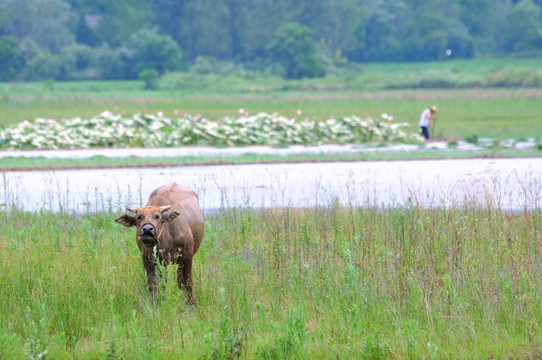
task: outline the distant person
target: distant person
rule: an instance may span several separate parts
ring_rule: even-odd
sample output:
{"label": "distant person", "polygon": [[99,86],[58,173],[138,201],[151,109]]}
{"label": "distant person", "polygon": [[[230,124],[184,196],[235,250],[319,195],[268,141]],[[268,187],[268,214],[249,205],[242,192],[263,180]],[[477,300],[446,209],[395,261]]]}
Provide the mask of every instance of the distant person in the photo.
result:
{"label": "distant person", "polygon": [[421,114],[420,117],[419,122],[419,126],[421,129],[422,134],[424,137],[426,141],[430,139],[429,129],[430,121],[432,120],[436,120],[436,116],[434,115],[437,111],[437,107],[433,105],[429,108],[424,109]]}

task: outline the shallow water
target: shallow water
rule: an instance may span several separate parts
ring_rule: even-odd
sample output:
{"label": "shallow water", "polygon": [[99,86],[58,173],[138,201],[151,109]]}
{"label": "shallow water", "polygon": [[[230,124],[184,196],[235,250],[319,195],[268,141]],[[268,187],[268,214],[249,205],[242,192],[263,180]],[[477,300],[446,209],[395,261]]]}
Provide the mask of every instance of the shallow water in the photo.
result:
{"label": "shallow water", "polygon": [[81,212],[108,209],[119,211],[129,205],[142,206],[152,190],[162,184],[176,182],[193,188],[200,195],[200,202],[205,212],[224,207],[247,206],[256,207],[292,206],[297,207],[326,206],[336,201],[346,205],[388,207],[402,206],[407,204],[428,207],[470,204],[516,211],[541,207],[542,189],[542,158],[524,159],[483,159],[322,163],[168,167],[164,168],[10,172],[4,173],[0,188],[0,202],[6,206],[14,204],[25,210],[70,210]]}

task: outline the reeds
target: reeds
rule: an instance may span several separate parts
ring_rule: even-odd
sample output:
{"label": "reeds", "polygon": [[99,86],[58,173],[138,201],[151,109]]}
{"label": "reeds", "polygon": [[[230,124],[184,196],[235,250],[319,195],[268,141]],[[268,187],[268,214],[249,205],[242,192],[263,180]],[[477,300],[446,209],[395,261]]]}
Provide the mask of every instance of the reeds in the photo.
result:
{"label": "reeds", "polygon": [[539,208],[514,214],[471,204],[427,209],[414,205],[385,209],[334,203],[327,207],[255,209],[245,206],[224,209],[206,215],[206,238],[195,257],[194,278],[199,307],[193,309],[182,302],[183,293],[176,288],[174,268],[164,269],[163,290],[154,305],[145,287],[145,277],[132,232],[113,224],[116,209],[84,214],[45,211],[25,212],[13,208],[1,212],[0,253],[0,358],[183,358],[246,359],[403,358],[537,358],[542,352],[542,260],[542,214]]}

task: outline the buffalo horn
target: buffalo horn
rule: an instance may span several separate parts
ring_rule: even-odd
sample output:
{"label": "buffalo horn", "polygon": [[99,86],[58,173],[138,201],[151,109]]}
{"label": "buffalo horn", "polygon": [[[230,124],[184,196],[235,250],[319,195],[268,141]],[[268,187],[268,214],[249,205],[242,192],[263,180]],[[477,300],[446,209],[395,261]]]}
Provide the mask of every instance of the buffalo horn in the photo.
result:
{"label": "buffalo horn", "polygon": [[161,213],[162,213],[170,209],[171,206],[169,205],[165,205],[167,206],[161,206],[160,209]]}

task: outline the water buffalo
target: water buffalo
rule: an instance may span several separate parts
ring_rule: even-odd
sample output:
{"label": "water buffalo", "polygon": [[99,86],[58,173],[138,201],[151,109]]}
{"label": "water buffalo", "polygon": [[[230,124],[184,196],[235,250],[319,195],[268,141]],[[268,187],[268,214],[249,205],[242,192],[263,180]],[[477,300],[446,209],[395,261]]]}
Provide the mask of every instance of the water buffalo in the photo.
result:
{"label": "water buffalo", "polygon": [[158,281],[156,273],[156,255],[162,264],[178,263],[177,278],[179,288],[184,289],[188,302],[195,305],[196,301],[192,287],[192,260],[201,243],[204,232],[204,221],[197,194],[189,188],[174,183],[161,186],[154,190],[150,195],[149,200],[146,206],[135,209],[128,207],[126,209],[136,215],[123,214],[114,221],[126,227],[136,226],[136,243],[142,254],[142,261],[147,274],[148,287],[154,299]]}

